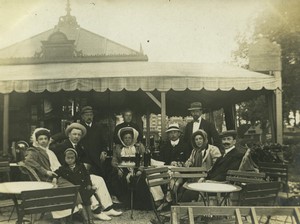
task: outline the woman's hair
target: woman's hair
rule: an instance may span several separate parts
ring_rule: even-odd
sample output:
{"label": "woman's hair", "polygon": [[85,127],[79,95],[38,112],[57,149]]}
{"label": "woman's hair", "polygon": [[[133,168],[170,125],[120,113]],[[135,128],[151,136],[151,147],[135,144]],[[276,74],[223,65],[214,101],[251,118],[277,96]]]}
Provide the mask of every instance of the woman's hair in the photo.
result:
{"label": "woman's hair", "polygon": [[[204,130],[200,129],[199,130],[193,133],[192,135],[191,142],[194,149],[201,149],[201,150],[206,148],[208,144],[208,141],[207,134]],[[203,143],[201,147],[200,148],[196,145],[195,140],[196,136],[199,136],[197,135],[201,135],[203,139]]]}
{"label": "woman's hair", "polygon": [[32,145],[35,147],[40,147],[37,141],[38,137],[42,135],[44,135],[48,137],[49,143],[50,145],[51,138],[50,140],[51,135],[50,130],[49,130],[45,128],[36,128],[32,134],[31,137]]}
{"label": "woman's hair", "polygon": [[130,134],[133,140],[133,135],[134,135],[132,130],[125,130],[121,132],[120,135],[121,138],[124,142],[124,136],[128,134]]}
{"label": "woman's hair", "polygon": [[51,134],[50,136],[50,131],[49,131],[46,129],[40,129],[42,130],[37,130],[39,131],[35,132],[35,137],[37,140],[39,136],[44,135],[48,137],[49,140],[50,138]]}

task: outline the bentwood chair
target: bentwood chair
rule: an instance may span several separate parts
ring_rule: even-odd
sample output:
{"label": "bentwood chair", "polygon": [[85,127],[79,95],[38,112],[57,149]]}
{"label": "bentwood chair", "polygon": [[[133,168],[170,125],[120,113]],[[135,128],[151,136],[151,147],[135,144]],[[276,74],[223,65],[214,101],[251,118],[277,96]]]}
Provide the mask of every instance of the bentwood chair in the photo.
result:
{"label": "bentwood chair", "polygon": [[264,173],[260,173],[244,171],[230,170],[227,171],[226,181],[230,181],[229,182],[234,184],[241,185],[244,183],[253,183],[266,182],[266,174]]}
{"label": "bentwood chair", "polygon": [[1,179],[2,181],[0,182],[9,181],[10,181],[10,168],[9,161],[0,161],[0,169]]}
{"label": "bentwood chair", "polygon": [[281,192],[287,193],[286,194],[287,198],[289,197],[289,193],[288,176],[288,165],[280,163],[272,163],[261,162],[257,163],[258,166],[260,171],[266,173],[267,178],[268,177],[270,181],[277,181],[282,183],[282,187]]}
{"label": "bentwood chair", "polygon": [[249,183],[244,186],[239,196],[239,205],[242,206],[273,206],[275,205],[278,194],[281,187],[281,183],[279,182],[262,182],[258,183]]}
{"label": "bentwood chair", "polygon": [[34,169],[29,166],[28,166],[23,162],[22,161],[18,163],[19,168],[21,172],[27,176],[30,181],[41,181],[38,175],[35,171]]}
{"label": "bentwood chair", "polygon": [[71,209],[71,216],[73,214],[77,199],[78,191],[79,186],[71,186],[67,187],[63,187],[39,190],[25,191],[21,192],[20,198],[21,202],[17,208],[18,218],[18,224],[22,223],[25,215],[29,215],[42,213],[54,211],[58,211],[67,209]]}
{"label": "bentwood chair", "polygon": [[[163,167],[159,168],[148,168],[144,170],[146,180],[147,186],[148,184],[149,192],[148,190],[151,200],[151,202],[153,210],[157,218],[159,223],[163,223],[163,222],[160,216],[159,211],[157,211],[153,197],[150,190],[151,187],[155,187],[159,186],[162,187],[166,187],[169,191],[170,178],[167,167]],[[166,200],[166,193],[165,195],[163,204]]]}
{"label": "bentwood chair", "polygon": [[[0,182],[10,181],[10,168],[9,161],[0,161],[0,168],[1,180]],[[9,221],[11,217],[14,210],[14,204],[12,200],[7,198],[3,195],[1,195],[0,202],[0,208],[13,207],[13,208],[8,221]]]}

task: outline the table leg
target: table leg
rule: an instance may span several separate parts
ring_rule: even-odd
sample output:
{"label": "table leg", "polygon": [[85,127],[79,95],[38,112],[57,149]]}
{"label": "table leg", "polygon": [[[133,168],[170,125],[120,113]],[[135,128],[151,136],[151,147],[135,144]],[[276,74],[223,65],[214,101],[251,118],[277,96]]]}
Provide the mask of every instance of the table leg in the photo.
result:
{"label": "table leg", "polygon": [[130,204],[131,210],[131,219],[133,219],[133,188],[131,188],[131,196],[130,194],[131,198]]}
{"label": "table leg", "polygon": [[209,193],[206,192],[205,195],[206,193],[207,205],[208,206],[210,206],[210,202]]}
{"label": "table leg", "polygon": [[13,194],[15,195],[12,195],[12,199],[14,203],[16,209],[17,215],[17,219],[16,223],[18,224],[22,224],[23,217],[22,216],[20,212],[19,206],[18,202],[17,195]]}

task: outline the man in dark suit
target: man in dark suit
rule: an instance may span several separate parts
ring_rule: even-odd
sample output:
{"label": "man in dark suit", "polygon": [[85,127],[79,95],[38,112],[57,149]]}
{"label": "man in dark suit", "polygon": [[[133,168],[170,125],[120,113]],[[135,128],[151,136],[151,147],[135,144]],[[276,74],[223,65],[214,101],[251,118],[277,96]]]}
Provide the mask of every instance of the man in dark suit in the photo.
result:
{"label": "man in dark suit", "polygon": [[[221,181],[225,181],[226,179],[226,175],[228,170],[238,170],[244,154],[239,152],[235,145],[236,144],[236,140],[237,132],[234,130],[230,130],[222,133],[221,132],[222,143],[224,147],[225,151],[223,155],[217,159],[212,168],[208,171],[207,175],[206,180]],[[188,202],[193,200],[197,200],[199,193],[200,192],[188,190],[183,193],[183,195],[181,201],[184,202]],[[206,181],[204,180],[206,179],[202,178],[198,181],[201,182]]]}
{"label": "man in dark suit", "polygon": [[181,137],[181,131],[178,124],[174,123],[175,124],[170,124],[167,130],[166,131],[167,134],[169,139],[163,144],[162,145],[160,149],[160,155],[159,160],[165,162],[165,165],[177,165],[177,162],[185,162],[189,156],[188,150],[188,146],[183,140]]}
{"label": "man in dark suit", "polygon": [[206,179],[210,180],[221,181],[225,181],[226,179],[227,171],[230,170],[238,170],[243,157],[243,153],[239,152],[235,145],[236,144],[236,140],[237,132],[233,130],[231,130],[221,133],[222,143],[224,147],[225,151],[223,155],[217,159],[211,170],[208,171],[208,174]]}
{"label": "man in dark suit", "polygon": [[201,117],[202,113],[202,103],[200,102],[193,102],[188,110],[191,112],[191,116],[193,117],[193,121],[188,123],[185,128],[183,139],[188,144],[190,152],[192,151],[191,137],[193,133],[200,129],[204,130],[207,134],[209,144],[217,146],[221,152],[222,154],[223,149],[220,137],[219,136],[218,132],[213,124],[205,120]]}
{"label": "man in dark suit", "polygon": [[91,167],[90,169],[90,173],[96,174],[101,176],[105,178],[105,173],[103,165],[107,155],[107,143],[104,138],[103,128],[99,125],[94,122],[94,112],[92,107],[90,106],[86,106],[81,109],[81,121],[80,123],[85,127],[87,131],[86,135],[82,138],[80,142],[81,144],[84,148],[87,156],[90,162]]}

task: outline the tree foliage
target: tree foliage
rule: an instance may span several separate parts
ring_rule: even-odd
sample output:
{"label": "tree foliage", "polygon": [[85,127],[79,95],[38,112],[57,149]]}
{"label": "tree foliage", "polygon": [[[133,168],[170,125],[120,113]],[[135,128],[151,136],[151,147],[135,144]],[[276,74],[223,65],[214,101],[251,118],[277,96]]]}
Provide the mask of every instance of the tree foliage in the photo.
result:
{"label": "tree foliage", "polygon": [[[233,57],[236,62],[244,62],[243,67],[247,67],[248,47],[251,42],[262,36],[269,39],[272,42],[280,44],[282,51],[282,77],[283,99],[283,105],[284,117],[287,118],[289,110],[293,110],[300,109],[300,12],[300,0],[268,0],[266,6],[265,10],[262,10],[254,21],[254,31],[252,37],[250,38],[245,34],[239,34],[237,40],[239,44],[239,48],[234,52]],[[241,107],[240,113],[244,119],[253,122],[253,120],[259,120],[268,119],[261,113],[267,109],[261,102],[261,98],[254,102],[249,102]]]}

